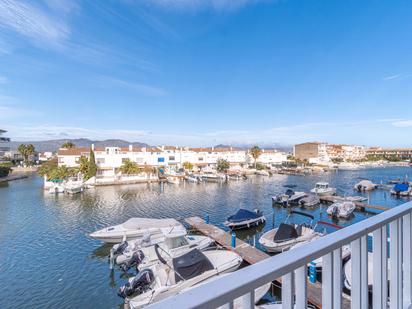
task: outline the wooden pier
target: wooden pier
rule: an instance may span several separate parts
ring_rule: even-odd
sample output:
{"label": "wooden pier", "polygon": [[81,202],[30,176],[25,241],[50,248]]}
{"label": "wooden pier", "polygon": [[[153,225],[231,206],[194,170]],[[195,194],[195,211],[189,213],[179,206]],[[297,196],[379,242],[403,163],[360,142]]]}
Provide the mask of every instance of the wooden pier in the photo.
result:
{"label": "wooden pier", "polygon": [[[370,205],[366,203],[362,202],[353,202],[357,208],[358,211],[366,211],[367,209],[371,209],[383,211],[388,210],[389,208],[382,206],[374,205]],[[332,203],[338,201],[338,202],[345,201],[345,197],[337,196],[319,196],[321,202]]]}
{"label": "wooden pier", "polygon": [[[189,217],[184,220],[193,228],[205,235],[211,238],[220,245],[227,249],[238,253],[247,263],[252,264],[259,262],[270,257],[268,254],[237,238],[236,239],[236,245],[233,249],[231,242],[231,235],[214,225],[205,223],[205,221],[198,217]],[[322,308],[322,287],[319,282],[313,283],[307,283],[307,292],[308,302],[318,308]],[[342,293],[342,308],[350,308],[350,297]],[[281,284],[281,278],[277,278],[275,281]]]}

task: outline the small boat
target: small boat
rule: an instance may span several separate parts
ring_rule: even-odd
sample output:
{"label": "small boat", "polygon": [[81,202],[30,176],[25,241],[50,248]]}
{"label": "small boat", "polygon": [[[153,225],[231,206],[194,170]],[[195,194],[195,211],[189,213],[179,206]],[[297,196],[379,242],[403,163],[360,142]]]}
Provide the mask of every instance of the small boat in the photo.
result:
{"label": "small boat", "polygon": [[173,184],[178,184],[176,185],[180,184],[180,181],[179,177],[173,176],[168,176],[166,179],[168,183]]}
{"label": "small boat", "polygon": [[320,200],[318,196],[316,195],[309,195],[299,200],[299,205],[303,207],[313,207],[319,204],[320,202]]}
{"label": "small boat", "polygon": [[[314,264],[317,273],[319,273],[322,271],[323,259],[321,256],[310,263],[308,263],[308,267],[310,267]],[[344,262],[348,260],[351,254],[351,250],[350,245],[346,245],[342,246],[342,261]],[[344,227],[335,224],[323,221],[317,221],[317,226],[325,225],[328,226],[338,229],[342,229]],[[326,230],[321,234],[323,235],[314,238],[309,241],[305,242],[301,242],[292,247],[290,250],[292,250],[301,246],[309,242],[317,240],[320,237],[327,235]]]}
{"label": "small boat", "polygon": [[336,193],[336,188],[333,188],[329,186],[329,183],[325,182],[318,182],[317,184],[316,182],[315,188],[311,190],[311,192],[317,195],[323,196],[326,195],[335,195]]}
{"label": "small boat", "polygon": [[49,190],[49,193],[53,194],[64,193],[65,189],[63,185],[58,184],[54,184]]}
{"label": "small boat", "polygon": [[163,235],[162,234],[160,229],[163,228],[182,227],[181,223],[174,219],[160,219],[140,218],[136,217],[130,219],[123,223],[118,225],[108,227],[97,231],[90,234],[90,237],[109,243],[119,243],[125,240],[131,240],[146,237],[149,235],[152,237],[157,234]]}
{"label": "small boat", "polygon": [[82,181],[70,179],[64,184],[65,191],[66,193],[71,194],[75,194],[83,192],[84,188],[84,185]]}
{"label": "small boat", "polygon": [[292,189],[297,187],[297,185],[295,184],[285,184],[287,185],[283,185],[283,187],[290,188]]}
{"label": "small boat", "polygon": [[205,282],[225,273],[235,271],[242,264],[242,259],[237,253],[226,250],[213,250],[201,252],[200,250],[195,249],[181,256],[174,258],[168,262],[162,257],[158,246],[156,244],[155,249],[158,256],[159,262],[151,266],[141,270],[136,276],[129,279],[128,283],[119,289],[118,295],[125,298],[125,302],[131,309],[143,307],[169,297],[173,296],[198,284]]}
{"label": "small boat", "polygon": [[346,196],[348,197],[344,197],[344,201],[355,202],[353,203],[358,202],[364,202],[368,200],[368,198],[367,197],[359,196]]}
{"label": "small boat", "polygon": [[256,175],[263,176],[270,176],[269,172],[265,170],[257,170],[256,173]]}
{"label": "small boat", "polygon": [[393,188],[390,192],[392,195],[401,196],[407,196],[411,195],[412,189],[408,182],[405,182],[401,183],[395,184]]}
{"label": "small boat", "polygon": [[[344,278],[344,287],[350,291],[351,290],[352,280],[352,275],[351,271],[352,266],[352,262],[351,257],[345,264],[343,268]],[[373,254],[370,252],[368,252],[368,286],[371,287],[373,283]],[[388,279],[389,277],[389,272],[390,260],[388,257]]]}
{"label": "small boat", "polygon": [[296,192],[292,189],[288,189],[284,194],[277,194],[279,195],[272,196],[272,201],[276,203],[284,206],[297,205],[299,201],[308,195],[304,192]]}
{"label": "small boat", "polygon": [[336,217],[348,219],[352,214],[356,207],[354,203],[349,201],[344,201],[342,202],[335,202],[327,208],[326,212],[330,215]]}
{"label": "small boat", "polygon": [[202,174],[202,180],[208,182],[218,182],[222,179],[221,178],[218,174],[211,172],[206,172]]}
{"label": "small boat", "polygon": [[195,183],[199,183],[203,181],[202,180],[199,176],[192,175],[190,175],[186,177],[186,180],[189,182]]}
{"label": "small boat", "polygon": [[[291,211],[287,217],[284,223],[281,223],[278,228],[273,229],[263,234],[259,240],[259,243],[264,247],[266,251],[271,252],[282,252],[288,250],[293,246],[301,242],[306,242],[314,238],[321,236],[321,233],[315,232],[316,225],[312,226],[314,220],[314,216],[303,212],[297,211]],[[311,219],[311,223],[309,225],[305,224],[289,224],[287,223],[289,219],[292,214],[295,214],[306,217]]]}
{"label": "small boat", "polygon": [[361,181],[354,185],[354,190],[356,190],[360,192],[370,191],[376,189],[377,187],[377,185],[373,183],[369,180],[361,180]]}
{"label": "small boat", "polygon": [[267,220],[266,219],[262,212],[256,209],[255,211],[251,211],[244,209],[239,209],[235,214],[229,217],[228,218],[226,222],[224,222],[224,225],[232,229],[239,229],[253,227],[265,222]]}
{"label": "small boat", "polygon": [[160,250],[165,253],[164,258],[169,259],[177,257],[195,249],[203,250],[211,246],[214,242],[212,239],[206,236],[196,235],[187,235],[187,230],[183,227],[174,227],[172,228],[162,228],[161,230],[163,237],[154,238],[153,240],[149,238],[144,241],[140,240],[125,241],[120,244],[115,244],[111,250],[115,263],[120,266],[121,269],[126,272],[132,267],[139,267],[144,268],[158,262],[158,257],[153,246],[158,244]]}

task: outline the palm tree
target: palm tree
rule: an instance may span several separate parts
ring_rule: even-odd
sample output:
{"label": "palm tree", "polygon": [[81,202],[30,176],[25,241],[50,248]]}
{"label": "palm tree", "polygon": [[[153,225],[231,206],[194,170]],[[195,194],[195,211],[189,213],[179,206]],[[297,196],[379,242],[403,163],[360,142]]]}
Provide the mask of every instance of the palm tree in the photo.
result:
{"label": "palm tree", "polygon": [[257,160],[261,154],[262,152],[262,150],[257,146],[255,146],[250,149],[250,153],[254,160],[254,165],[255,169],[257,165]]}
{"label": "palm tree", "polygon": [[24,158],[24,162],[27,163],[29,156],[33,155],[35,152],[35,147],[31,144],[20,144],[18,147],[18,151],[21,153]]}
{"label": "palm tree", "polygon": [[67,141],[61,145],[61,149],[62,148],[70,149],[75,147],[75,144],[73,142]]}
{"label": "palm tree", "polygon": [[128,159],[126,159],[123,163],[121,167],[120,166],[120,171],[124,174],[129,175],[133,174],[137,174],[141,171],[140,170],[137,164]]}

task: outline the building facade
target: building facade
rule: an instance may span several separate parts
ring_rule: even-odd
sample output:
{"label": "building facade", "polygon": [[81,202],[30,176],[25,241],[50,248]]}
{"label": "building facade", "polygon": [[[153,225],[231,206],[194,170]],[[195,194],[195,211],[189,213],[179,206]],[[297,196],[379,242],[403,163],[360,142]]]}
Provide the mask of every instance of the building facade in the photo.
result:
{"label": "building facade", "polygon": [[323,142],[308,142],[306,143],[298,144],[294,146],[294,155],[296,159],[302,160],[306,160],[311,163],[319,164],[326,163],[330,163],[334,159],[340,159],[344,161],[354,161],[363,159],[366,155],[366,150],[365,146],[357,145],[335,144],[331,144]]}
{"label": "building facade", "polygon": [[6,154],[6,152],[10,151],[10,147],[3,145],[6,143],[10,142],[10,139],[7,137],[6,137],[2,135],[8,131],[2,130],[0,128],[0,161],[4,160],[4,158]]}
{"label": "building facade", "polygon": [[[169,170],[176,170],[182,168],[185,162],[190,162],[195,168],[213,167],[217,165],[219,159],[227,160],[232,166],[252,164],[254,161],[248,151],[236,148],[195,148],[171,146],[147,147],[134,147],[131,145],[128,147],[95,147],[92,145],[91,149],[93,149],[96,163],[98,167],[98,176],[114,176],[126,160],[130,160],[140,166],[163,167]],[[58,162],[59,166],[78,167],[81,156],[89,157],[90,153],[90,148],[73,148],[67,149],[61,148],[58,152]],[[268,165],[273,164],[280,164],[287,160],[287,154],[273,150],[263,150],[257,162]]]}
{"label": "building facade", "polygon": [[370,147],[366,152],[367,156],[372,156],[386,158],[395,158],[401,160],[412,160],[412,148],[388,148],[374,147]]}

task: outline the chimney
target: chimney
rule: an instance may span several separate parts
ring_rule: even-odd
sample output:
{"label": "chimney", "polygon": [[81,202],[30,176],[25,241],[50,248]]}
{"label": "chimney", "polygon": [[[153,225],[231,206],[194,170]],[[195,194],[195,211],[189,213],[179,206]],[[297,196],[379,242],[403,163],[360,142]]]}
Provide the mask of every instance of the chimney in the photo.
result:
{"label": "chimney", "polygon": [[129,151],[132,152],[133,150],[133,145],[130,144],[129,147]]}
{"label": "chimney", "polygon": [[164,151],[164,146],[162,144],[161,149],[161,151]]}
{"label": "chimney", "polygon": [[91,148],[94,152],[95,146],[94,148],[94,144],[91,144]]}

